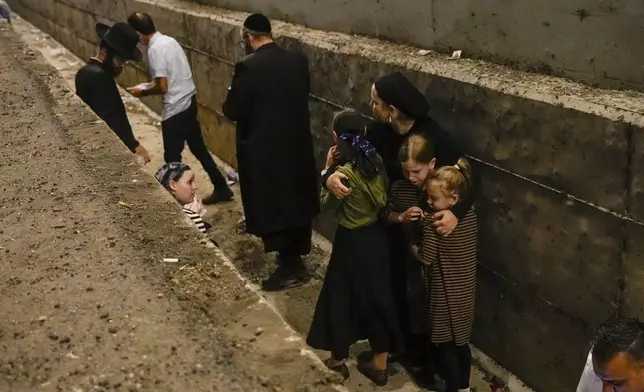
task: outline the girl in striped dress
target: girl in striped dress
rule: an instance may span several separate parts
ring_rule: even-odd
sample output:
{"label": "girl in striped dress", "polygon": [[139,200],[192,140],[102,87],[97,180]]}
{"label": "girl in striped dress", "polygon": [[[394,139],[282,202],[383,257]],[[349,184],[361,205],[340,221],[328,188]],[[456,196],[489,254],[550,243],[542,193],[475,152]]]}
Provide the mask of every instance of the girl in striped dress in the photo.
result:
{"label": "girl in striped dress", "polygon": [[[422,220],[427,198],[423,188],[428,175],[435,169],[436,161],[433,147],[428,139],[421,135],[412,135],[403,142],[399,150],[398,160],[406,178],[393,183],[390,189],[387,206],[383,212],[384,218],[392,224],[400,226],[406,242],[400,251],[405,252],[398,256],[405,265],[397,267],[405,272],[405,307],[398,310],[403,314],[408,330],[408,341],[407,354],[411,360],[412,367],[415,371],[425,366],[426,374],[432,372],[428,335],[430,330],[428,286],[427,278],[429,269],[415,259],[409,250],[411,246],[420,246],[422,238]],[[433,379],[432,375],[427,374],[429,382]]]}
{"label": "girl in striped dress", "polygon": [[201,201],[196,195],[196,189],[195,174],[188,165],[177,162],[165,163],[157,172],[155,177],[159,183],[167,189],[182,206],[183,211],[192,221],[200,232],[205,233],[211,226],[202,219],[206,211]]}
{"label": "girl in striped dress", "polygon": [[[418,254],[418,259],[430,269],[430,339],[436,350],[439,369],[447,387],[447,392],[464,392],[470,390],[469,384],[471,363],[471,355],[469,344],[474,316],[476,281],[477,236],[477,222],[474,208],[470,208],[453,232],[447,238],[437,234],[429,213],[423,221],[423,237],[420,249],[414,249]],[[426,187],[427,203],[433,212],[453,208],[468,197],[472,184],[471,168],[467,159],[461,158],[456,165],[441,167],[428,176]]]}

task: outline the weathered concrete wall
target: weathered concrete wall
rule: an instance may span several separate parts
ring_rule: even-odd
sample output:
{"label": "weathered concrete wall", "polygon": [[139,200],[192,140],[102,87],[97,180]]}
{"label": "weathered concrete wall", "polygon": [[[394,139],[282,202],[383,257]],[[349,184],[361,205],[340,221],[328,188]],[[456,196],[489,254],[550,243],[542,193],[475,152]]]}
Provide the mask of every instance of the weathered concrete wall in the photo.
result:
{"label": "weathered concrete wall", "polygon": [[640,37],[644,34],[644,3],[637,0],[606,1],[602,0],[527,0],[522,1],[492,0],[479,1],[469,0],[446,1],[436,0],[361,0],[357,1],[333,0],[318,1],[314,0],[191,0],[201,3],[238,10],[263,12],[275,18],[320,29],[367,35],[445,51],[461,49],[467,57],[484,59],[538,71],[562,75],[592,84],[613,87],[644,88],[644,74],[641,66],[644,62],[644,55],[639,48]]}
{"label": "weathered concrete wall", "polygon": [[[331,141],[323,129],[338,106],[348,105],[368,112],[369,86],[378,76],[400,68],[425,92],[432,105],[432,115],[466,146],[470,155],[479,160],[485,186],[479,210],[481,264],[474,343],[539,391],[573,391],[585,357],[594,326],[610,314],[644,315],[644,301],[639,294],[644,286],[644,270],[640,262],[644,215],[644,182],[638,170],[644,160],[644,98],[639,94],[596,90],[563,80],[511,71],[504,67],[468,60],[450,61],[438,55],[416,56],[413,48],[337,33],[326,33],[278,22],[274,25],[281,45],[304,53],[310,58],[313,92],[310,102],[316,151],[321,162]],[[197,81],[200,112],[211,149],[234,164],[233,125],[218,113],[233,72],[231,64],[241,57],[238,27],[246,15],[172,0],[105,0],[96,5],[92,0],[12,0],[15,10],[84,58],[95,52],[94,22],[122,20],[131,12],[139,9],[152,15],[161,31],[179,38],[189,55]],[[147,78],[143,66],[129,67],[121,82],[129,86]]]}

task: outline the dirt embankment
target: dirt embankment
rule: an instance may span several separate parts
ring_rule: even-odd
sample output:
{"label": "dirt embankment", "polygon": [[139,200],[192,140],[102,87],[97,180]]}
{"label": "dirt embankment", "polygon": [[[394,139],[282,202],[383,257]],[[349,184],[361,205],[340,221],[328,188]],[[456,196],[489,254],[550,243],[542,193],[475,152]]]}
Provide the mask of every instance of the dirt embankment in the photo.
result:
{"label": "dirt embankment", "polygon": [[[206,240],[198,234],[170,198],[129,154],[113,135],[67,88],[58,74],[40,56],[26,47],[9,27],[0,25],[0,308],[0,391],[72,391],[107,390],[190,391],[335,390],[337,378],[330,377],[307,354],[301,341],[259,297],[250,290],[217,250],[205,246]],[[163,257],[179,257],[179,264],[162,263]]]}

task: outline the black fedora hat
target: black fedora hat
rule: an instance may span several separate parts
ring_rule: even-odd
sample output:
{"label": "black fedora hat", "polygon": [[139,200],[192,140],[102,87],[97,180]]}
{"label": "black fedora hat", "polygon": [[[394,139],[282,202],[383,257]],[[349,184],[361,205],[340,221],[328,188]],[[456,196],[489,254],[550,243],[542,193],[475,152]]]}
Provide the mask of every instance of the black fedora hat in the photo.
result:
{"label": "black fedora hat", "polygon": [[117,22],[111,27],[102,23],[96,23],[96,31],[99,37],[112,49],[127,60],[137,61],[137,62],[142,60],[142,53],[137,47],[139,40],[139,36],[133,28],[127,24],[122,22]]}

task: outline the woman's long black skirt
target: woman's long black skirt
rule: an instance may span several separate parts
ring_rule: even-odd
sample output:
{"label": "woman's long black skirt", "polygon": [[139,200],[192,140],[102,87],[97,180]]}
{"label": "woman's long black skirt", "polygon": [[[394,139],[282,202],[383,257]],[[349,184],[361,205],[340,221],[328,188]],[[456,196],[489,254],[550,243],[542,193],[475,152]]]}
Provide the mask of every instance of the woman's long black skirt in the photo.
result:
{"label": "woman's long black skirt", "polygon": [[323,285],[316,307],[312,324],[306,342],[313,348],[330,351],[336,360],[348,358],[350,346],[359,340],[369,339],[372,349],[376,353],[399,351],[403,350],[403,341],[390,283],[390,267],[388,243],[383,225],[379,222],[357,229],[349,229],[339,226],[335,236],[332,253]]}

